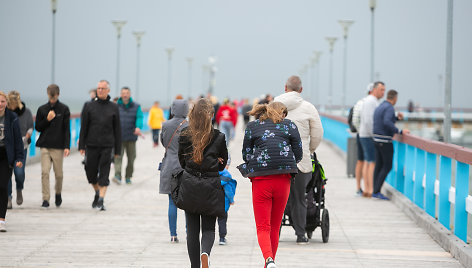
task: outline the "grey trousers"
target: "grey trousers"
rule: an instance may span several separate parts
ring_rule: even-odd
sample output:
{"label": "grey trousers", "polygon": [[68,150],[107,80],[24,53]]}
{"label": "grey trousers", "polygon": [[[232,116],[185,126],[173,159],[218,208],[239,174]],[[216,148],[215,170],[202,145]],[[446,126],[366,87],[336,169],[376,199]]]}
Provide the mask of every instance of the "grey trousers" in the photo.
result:
{"label": "grey trousers", "polygon": [[307,205],[305,195],[306,191],[306,187],[311,178],[312,173],[303,173],[299,172],[295,177],[295,179],[291,184],[289,200],[290,212],[291,218],[293,222],[293,227],[297,236],[305,235],[306,219],[307,209]]}

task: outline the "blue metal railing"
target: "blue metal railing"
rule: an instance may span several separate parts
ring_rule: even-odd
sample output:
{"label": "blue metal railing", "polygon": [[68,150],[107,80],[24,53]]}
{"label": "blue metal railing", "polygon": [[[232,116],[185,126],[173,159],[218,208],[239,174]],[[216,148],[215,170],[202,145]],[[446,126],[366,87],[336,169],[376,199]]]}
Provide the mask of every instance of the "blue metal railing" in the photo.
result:
{"label": "blue metal railing", "polygon": [[[386,182],[407,197],[416,205],[438,221],[449,230],[453,231],[456,236],[467,243],[468,227],[468,214],[472,214],[472,196],[469,195],[470,169],[472,162],[472,150],[458,146],[424,139],[411,135],[395,136],[393,167],[387,178]],[[325,114],[322,118],[324,133],[324,138],[334,143],[345,152],[347,140],[350,136],[347,130],[348,126],[345,120],[336,118]],[[454,205],[452,210],[450,205]]]}

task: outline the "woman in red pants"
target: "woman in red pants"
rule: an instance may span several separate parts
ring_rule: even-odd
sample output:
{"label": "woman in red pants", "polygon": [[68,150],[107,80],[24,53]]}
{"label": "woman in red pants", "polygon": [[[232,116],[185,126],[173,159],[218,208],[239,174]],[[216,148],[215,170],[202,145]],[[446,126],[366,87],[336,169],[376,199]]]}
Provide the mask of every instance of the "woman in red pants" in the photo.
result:
{"label": "woman in red pants", "polygon": [[297,164],[302,158],[302,144],[298,130],[295,124],[288,119],[284,119],[287,113],[287,108],[280,101],[269,104],[256,105],[249,113],[257,118],[255,121],[249,122],[245,131],[242,154],[245,162],[238,167],[244,177],[249,177],[252,183],[253,201],[253,206],[257,231],[258,240],[265,262],[265,268],[276,268],[274,261],[278,245],[280,226],[283,214],[290,193],[290,181],[293,175],[298,172]]}

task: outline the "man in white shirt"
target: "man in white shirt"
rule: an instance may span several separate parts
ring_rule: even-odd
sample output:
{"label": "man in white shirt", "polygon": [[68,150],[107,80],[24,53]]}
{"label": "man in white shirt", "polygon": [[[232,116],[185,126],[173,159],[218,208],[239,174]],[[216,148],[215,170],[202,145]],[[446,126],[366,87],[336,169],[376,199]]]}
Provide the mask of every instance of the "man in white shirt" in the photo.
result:
{"label": "man in white shirt", "polygon": [[373,119],[375,110],[380,103],[380,99],[384,96],[385,90],[385,83],[378,81],[374,83],[373,91],[365,98],[362,108],[359,132],[359,138],[362,148],[364,155],[364,159],[365,163],[363,167],[364,181],[364,185],[365,187],[363,195],[365,197],[371,197],[373,192],[373,174],[375,166],[375,149],[373,141]]}
{"label": "man in white shirt", "polygon": [[314,105],[304,100],[300,93],[303,91],[301,80],[298,76],[292,76],[288,78],[285,87],[285,93],[275,98],[274,101],[283,103],[287,107],[288,113],[286,118],[292,120],[298,128],[302,142],[303,158],[297,165],[299,171],[294,181],[291,186],[289,200],[288,202],[290,207],[291,217],[297,238],[297,244],[307,244],[308,240],[305,235],[307,204],[305,196],[306,188],[312,176],[312,168],[311,156],[322,140],[323,134],[323,129],[318,112]]}

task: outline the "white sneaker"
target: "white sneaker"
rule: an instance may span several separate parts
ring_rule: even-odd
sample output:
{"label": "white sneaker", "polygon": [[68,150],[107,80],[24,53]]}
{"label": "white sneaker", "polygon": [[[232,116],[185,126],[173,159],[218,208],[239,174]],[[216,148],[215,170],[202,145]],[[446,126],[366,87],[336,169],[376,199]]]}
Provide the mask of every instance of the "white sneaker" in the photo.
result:
{"label": "white sneaker", "polygon": [[7,231],[6,228],[6,224],[3,220],[1,223],[0,221],[0,232],[6,232]]}

